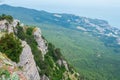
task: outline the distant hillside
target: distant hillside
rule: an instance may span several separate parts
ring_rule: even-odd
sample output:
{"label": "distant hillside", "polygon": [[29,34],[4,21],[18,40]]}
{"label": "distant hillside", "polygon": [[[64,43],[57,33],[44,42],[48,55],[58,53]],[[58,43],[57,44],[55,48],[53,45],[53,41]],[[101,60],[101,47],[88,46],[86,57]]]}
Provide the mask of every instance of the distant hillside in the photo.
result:
{"label": "distant hillside", "polygon": [[0,14],[8,14],[14,16],[14,18],[20,19],[23,23],[31,25],[35,25],[41,28],[43,32],[43,34],[47,40],[53,43],[58,47],[61,48],[62,53],[71,65],[75,66],[75,68],[82,74],[80,75],[84,75],[83,79],[86,80],[120,80],[120,76],[119,78],[120,72],[120,47],[120,30],[111,26],[110,26],[108,22],[104,20],[94,19],[83,17],[78,16],[70,14],[48,13],[50,12],[42,11],[38,11],[36,10],[19,7],[14,7],[6,5],[0,5]]}

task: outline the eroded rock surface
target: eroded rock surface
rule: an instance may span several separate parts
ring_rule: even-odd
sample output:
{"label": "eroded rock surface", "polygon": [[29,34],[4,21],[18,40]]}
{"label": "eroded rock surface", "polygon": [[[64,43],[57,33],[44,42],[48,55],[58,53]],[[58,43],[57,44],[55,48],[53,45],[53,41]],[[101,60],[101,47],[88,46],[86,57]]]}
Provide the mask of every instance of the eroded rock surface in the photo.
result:
{"label": "eroded rock surface", "polygon": [[44,56],[47,52],[47,47],[46,42],[42,37],[41,30],[39,28],[35,28],[33,34],[35,39],[38,44],[38,48],[41,50],[43,58],[44,60]]}
{"label": "eroded rock surface", "polygon": [[6,20],[1,20],[0,23],[0,32],[5,31],[7,31],[9,33],[14,32],[14,26],[15,28],[20,21],[18,20],[14,20],[12,21],[14,22],[10,23]]}
{"label": "eroded rock surface", "polygon": [[27,79],[28,80],[40,80],[40,77],[35,63],[34,58],[32,54],[30,46],[24,41],[22,41],[23,50],[20,57],[20,61],[18,65],[23,68],[24,74],[26,75]]}

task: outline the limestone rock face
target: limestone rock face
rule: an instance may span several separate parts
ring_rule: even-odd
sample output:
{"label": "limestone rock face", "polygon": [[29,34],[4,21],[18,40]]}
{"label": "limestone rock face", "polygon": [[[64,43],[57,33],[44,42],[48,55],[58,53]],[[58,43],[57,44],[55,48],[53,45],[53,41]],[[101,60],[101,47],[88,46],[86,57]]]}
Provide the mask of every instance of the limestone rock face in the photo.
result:
{"label": "limestone rock face", "polygon": [[67,71],[69,70],[67,62],[64,60],[59,59],[57,62],[59,65],[60,66],[64,65]]}
{"label": "limestone rock face", "polygon": [[26,75],[27,79],[28,80],[40,80],[40,77],[35,63],[34,58],[32,54],[30,46],[24,41],[22,41],[23,50],[20,56],[20,63],[19,61],[18,66],[22,67],[23,69],[24,75]]}
{"label": "limestone rock face", "polygon": [[19,24],[17,23],[20,23],[20,21],[16,19],[17,20],[13,20],[12,25],[14,27],[15,27]]}
{"label": "limestone rock face", "polygon": [[0,32],[5,31],[7,31],[9,33],[14,32],[14,26],[15,28],[20,21],[18,20],[13,20],[12,24],[11,22],[10,24],[7,20],[3,20],[1,21],[0,22]]}
{"label": "limestone rock face", "polygon": [[6,20],[2,20],[1,22],[0,20],[0,32],[6,30],[7,30],[7,26],[8,22]]}
{"label": "limestone rock face", "polygon": [[47,42],[42,38],[41,31],[39,28],[35,28],[33,34],[35,39],[38,44],[38,48],[41,50],[43,58],[44,60],[44,56],[47,52],[47,45],[45,43]]}

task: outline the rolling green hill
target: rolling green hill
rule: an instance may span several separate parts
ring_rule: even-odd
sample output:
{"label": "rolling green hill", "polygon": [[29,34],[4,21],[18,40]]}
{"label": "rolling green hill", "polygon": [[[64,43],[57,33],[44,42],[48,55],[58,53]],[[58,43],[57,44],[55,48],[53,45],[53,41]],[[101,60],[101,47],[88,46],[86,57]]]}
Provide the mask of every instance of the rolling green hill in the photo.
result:
{"label": "rolling green hill", "polygon": [[107,21],[95,19],[85,18],[87,17],[81,17],[70,14],[66,14],[50,13],[44,11],[40,11],[18,7],[13,7],[6,5],[1,5],[0,8],[0,14],[8,14],[14,16],[14,18],[20,19],[24,23],[26,24],[39,26],[42,30],[43,31],[43,35],[51,42],[55,44],[55,46],[59,47],[70,64],[72,64],[80,73],[80,74],[84,76],[83,79],[84,80],[120,80],[120,55],[120,44],[119,46],[120,40],[120,30],[116,28],[111,27],[108,23]]}

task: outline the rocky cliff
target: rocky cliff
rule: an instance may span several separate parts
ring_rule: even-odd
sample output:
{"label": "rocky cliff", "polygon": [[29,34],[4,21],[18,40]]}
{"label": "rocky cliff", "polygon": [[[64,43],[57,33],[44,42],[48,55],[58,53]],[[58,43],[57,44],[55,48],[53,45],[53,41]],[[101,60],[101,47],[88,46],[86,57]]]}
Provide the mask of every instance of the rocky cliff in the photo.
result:
{"label": "rocky cliff", "polygon": [[47,42],[42,38],[41,31],[39,28],[35,28],[33,34],[36,41],[38,45],[39,50],[41,50],[43,59],[44,61],[44,56],[47,52],[47,44],[46,46]]}
{"label": "rocky cliff", "polygon": [[23,72],[24,74],[27,78],[27,80],[40,80],[40,77],[37,69],[36,64],[33,57],[34,57],[32,54],[32,52],[30,46],[24,41],[22,41],[22,44],[23,48],[22,52],[20,56],[20,63],[19,61],[18,66],[22,67],[23,68]]}
{"label": "rocky cliff", "polygon": [[[43,37],[39,28],[26,26],[27,25],[22,25],[19,20],[14,20],[11,16],[3,15],[0,18],[0,53],[0,80],[10,79],[13,80],[79,80],[79,74],[72,68],[70,66],[65,60],[62,55],[60,51],[60,49],[56,48],[55,47],[53,44],[47,42]],[[11,78],[15,78],[16,79],[11,79]]]}

